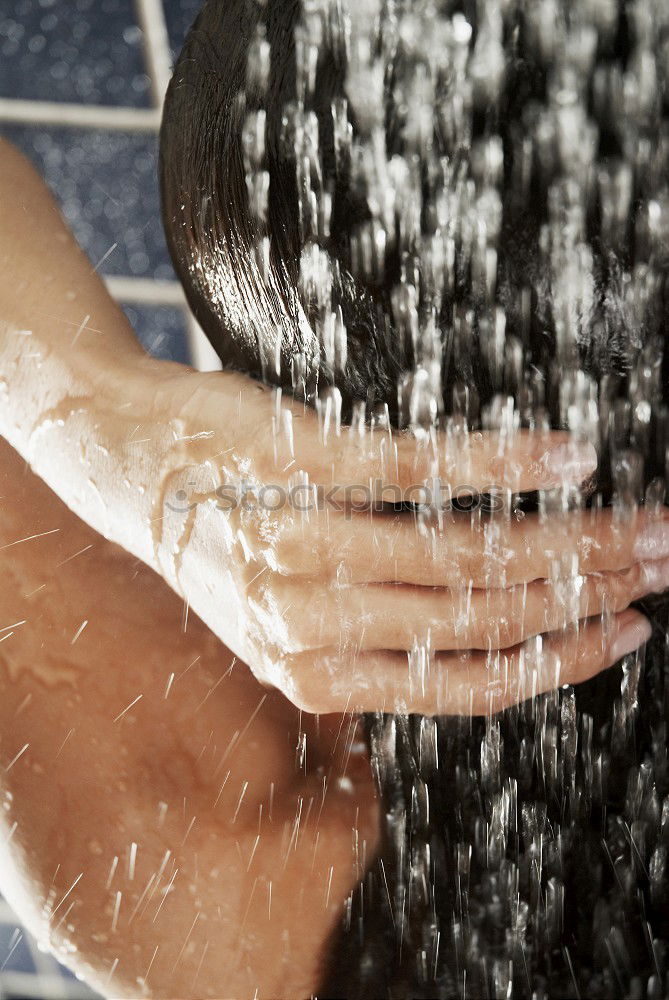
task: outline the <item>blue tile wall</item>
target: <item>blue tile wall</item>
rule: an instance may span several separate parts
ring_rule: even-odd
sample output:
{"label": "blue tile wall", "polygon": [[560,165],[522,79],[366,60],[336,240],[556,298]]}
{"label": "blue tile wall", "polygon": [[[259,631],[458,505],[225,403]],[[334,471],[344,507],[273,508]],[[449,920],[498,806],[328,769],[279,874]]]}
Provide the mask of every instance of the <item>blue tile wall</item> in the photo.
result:
{"label": "blue tile wall", "polygon": [[136,107],[148,106],[150,102],[150,81],[146,71],[141,31],[138,25],[132,0],[4,0],[0,5],[0,96],[36,100],[50,100]]}
{"label": "blue tile wall", "polygon": [[173,59],[176,60],[183,44],[187,33],[202,5],[202,0],[163,0],[163,3]]}
{"label": "blue tile wall", "polygon": [[0,972],[22,971],[32,968],[32,959],[26,934],[18,924],[0,924]]}
{"label": "blue tile wall", "polygon": [[34,163],[57,197],[65,217],[82,247],[103,275],[121,275],[163,280],[174,279],[162,227],[157,177],[157,136],[138,133],[104,132],[89,129],[51,128],[0,124],[0,132],[21,148]]}
{"label": "blue tile wall", "polygon": [[126,315],[138,338],[147,351],[155,357],[164,360],[169,360],[185,363],[189,362],[186,321],[183,310],[167,306],[139,305],[134,303],[123,306]]}

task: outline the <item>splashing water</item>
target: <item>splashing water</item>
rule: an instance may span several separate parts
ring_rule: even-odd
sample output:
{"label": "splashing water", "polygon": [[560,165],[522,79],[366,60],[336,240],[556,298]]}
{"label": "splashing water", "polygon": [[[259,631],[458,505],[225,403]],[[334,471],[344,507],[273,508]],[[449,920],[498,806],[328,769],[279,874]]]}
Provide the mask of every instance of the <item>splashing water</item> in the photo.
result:
{"label": "splashing water", "polygon": [[[399,424],[427,434],[439,425],[456,441],[479,427],[506,431],[553,424],[597,445],[618,511],[629,517],[649,480],[648,506],[662,502],[667,410],[662,397],[663,327],[669,220],[669,134],[660,99],[669,74],[669,14],[663,5],[638,1],[623,10],[614,3],[304,3],[295,31],[296,97],[282,109],[282,143],[295,168],[300,230],[299,294],[316,337],[292,359],[293,389],[309,394],[314,371],[321,375],[320,404],[337,410],[338,425],[342,398],[323,393],[323,382],[337,386],[350,358],[342,296],[342,265],[391,318],[395,355],[401,360],[391,417]],[[569,688],[531,699],[503,716],[471,721],[383,715],[368,720],[373,761],[388,813],[382,865],[371,869],[362,906],[355,893],[340,947],[349,955],[342,984],[348,996],[372,989],[392,996],[665,996],[667,814],[664,650],[659,647],[642,677],[638,655],[625,658],[621,678],[606,675],[577,691]],[[248,110],[243,140],[250,211],[266,224],[269,175],[265,168],[265,109]],[[344,91],[334,97],[326,119],[317,101],[319,68],[345,51]],[[553,583],[565,609],[565,625],[578,620],[578,565],[556,565]],[[266,88],[268,55],[262,18],[248,64],[261,95]],[[546,517],[584,504],[579,491],[563,490],[538,497]],[[347,250],[333,254],[332,214],[348,189]],[[417,640],[409,670],[429,669],[430,649]],[[434,511],[419,513],[422,531],[435,531]],[[491,582],[500,577],[490,543]],[[261,260],[267,254],[266,235],[257,243]],[[479,365],[488,378],[468,378]]]}
{"label": "splashing water", "polygon": [[[640,502],[659,517],[669,468],[669,418],[664,350],[669,261],[669,8],[663,0],[349,0],[304,0],[291,24],[295,85],[277,112],[272,86],[272,23],[278,4],[249,1],[250,39],[241,108],[241,150],[258,279],[268,283],[272,264],[272,163],[289,164],[296,197],[296,281],[299,337],[280,328],[258,339],[262,376],[316,405],[325,436],[410,427],[420,444],[442,431],[447,453],[435,456],[433,474],[439,476],[469,436],[482,429],[502,432],[502,459],[520,429],[561,428],[596,446],[600,459],[598,495],[568,487],[507,499],[502,513],[486,519],[478,509],[467,515],[485,536],[488,580],[505,585],[498,519],[522,516],[533,507],[545,518],[612,502],[616,519],[629,520]],[[350,900],[332,978],[322,995],[442,997],[667,997],[669,793],[665,691],[667,604],[657,599],[645,605],[659,627],[649,649],[582,686],[531,697],[532,663],[542,656],[541,638],[526,644],[528,697],[517,709],[478,719],[378,714],[366,719],[373,764],[386,811],[383,850]],[[577,559],[556,559],[550,577],[568,630],[578,621],[582,577]],[[416,636],[407,666],[416,684],[435,666],[429,636]],[[414,511],[418,533],[434,538],[443,528],[437,503]],[[490,683],[503,682],[503,655],[489,655]],[[457,617],[466,618],[469,594],[463,586]],[[278,396],[276,434],[286,433]]]}

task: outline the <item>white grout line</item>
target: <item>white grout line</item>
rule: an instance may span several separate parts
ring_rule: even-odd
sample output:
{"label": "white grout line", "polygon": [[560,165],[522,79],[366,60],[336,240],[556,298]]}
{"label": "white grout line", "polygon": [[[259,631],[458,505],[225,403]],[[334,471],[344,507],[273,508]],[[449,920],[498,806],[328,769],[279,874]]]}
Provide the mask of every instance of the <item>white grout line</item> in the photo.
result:
{"label": "white grout line", "polygon": [[90,1000],[96,996],[85,983],[70,979],[66,979],[63,974],[59,972],[54,960],[53,971],[48,977],[37,973],[4,970],[2,974],[2,995],[19,996],[28,1000],[63,1000],[64,996],[71,1000],[81,999]]}
{"label": "white grout line", "polygon": [[115,300],[122,304],[143,304],[161,306],[180,307],[183,311],[186,322],[187,340],[190,363],[199,371],[217,371],[222,369],[222,364],[214,349],[191,312],[180,284],[175,282],[127,277],[110,276],[105,278],[106,287]]}
{"label": "white grout line", "polygon": [[0,926],[4,925],[8,925],[14,922],[19,923],[19,922],[14,913],[14,912],[4,898],[0,897]]}
{"label": "white grout line", "polygon": [[159,128],[161,115],[159,109],[139,109],[50,102],[31,101],[0,98],[0,121],[33,125],[46,125],[97,129],[156,132]]}
{"label": "white grout line", "polygon": [[149,279],[110,276],[105,278],[106,287],[115,300],[122,304],[145,304],[149,305],[178,307],[182,308],[186,322],[187,340],[190,363],[199,371],[216,371],[222,369],[221,361],[191,312],[181,286],[178,282],[160,281]]}
{"label": "white grout line", "polygon": [[155,108],[161,109],[169,81],[172,74],[172,63],[169,39],[161,0],[135,0],[137,15],[144,34],[145,44],[144,46],[147,60]]}
{"label": "white grout line", "polygon": [[190,357],[192,366],[199,371],[217,371],[222,370],[222,364],[209,341],[190,311],[188,311],[187,316],[188,324],[187,328]]}
{"label": "white grout line", "polygon": [[105,278],[105,283],[111,295],[116,299],[124,303],[159,305],[185,307],[185,297],[181,285],[175,281],[160,281],[152,279],[110,276]]}

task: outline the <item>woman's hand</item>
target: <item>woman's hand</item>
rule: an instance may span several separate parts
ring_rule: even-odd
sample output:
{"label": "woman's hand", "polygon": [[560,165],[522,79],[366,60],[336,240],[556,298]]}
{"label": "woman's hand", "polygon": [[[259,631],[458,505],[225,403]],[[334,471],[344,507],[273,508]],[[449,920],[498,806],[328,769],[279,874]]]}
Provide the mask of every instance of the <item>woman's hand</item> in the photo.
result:
{"label": "woman's hand", "polygon": [[[611,511],[516,519],[503,513],[443,514],[431,526],[410,515],[356,510],[355,499],[416,500],[425,481],[438,476],[442,493],[537,490],[577,485],[596,469],[595,451],[561,433],[440,435],[424,440],[382,430],[338,430],[332,405],[318,415],[234,373],[204,374],[144,357],[122,316],[72,241],[39,181],[9,155],[21,197],[3,205],[4,246],[12,246],[0,279],[0,314],[5,322],[0,349],[0,429],[40,476],[89,524],[157,569],[190,608],[267,683],[276,686],[297,705],[313,712],[395,709],[431,713],[495,711],[539,690],[587,678],[646,640],[649,626],[639,614],[623,611],[633,599],[669,584],[669,531],[662,515],[647,512],[617,520]],[[38,308],[47,287],[49,310]],[[551,632],[541,646],[531,637]]]}
{"label": "woman's hand", "polygon": [[[460,487],[529,490],[579,482],[596,469],[593,449],[572,443],[565,434],[473,435],[456,450],[443,437],[424,444],[405,434],[331,432],[326,444],[317,415],[235,375],[199,375],[157,368],[153,401],[162,413],[158,426],[177,420],[181,437],[164,464],[153,515],[155,558],[161,573],[217,634],[245,659],[259,679],[275,686],[300,707],[313,712],[397,709],[430,713],[480,713],[498,710],[534,693],[591,676],[642,643],[650,634],[646,620],[627,607],[634,599],[669,585],[669,526],[662,513],[643,511],[624,519],[611,510],[516,518],[506,512],[466,514],[447,512],[431,526],[409,513],[389,515],[372,498],[413,498],[429,472],[440,473],[444,496]],[[552,633],[538,646],[535,636]]]}

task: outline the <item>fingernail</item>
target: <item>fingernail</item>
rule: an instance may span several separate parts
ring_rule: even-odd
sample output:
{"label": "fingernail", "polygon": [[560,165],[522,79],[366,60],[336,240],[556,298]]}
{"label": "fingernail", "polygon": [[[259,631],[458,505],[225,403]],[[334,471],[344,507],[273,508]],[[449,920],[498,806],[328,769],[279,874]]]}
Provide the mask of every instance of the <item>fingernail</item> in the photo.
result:
{"label": "fingernail", "polygon": [[618,616],[617,624],[617,635],[610,648],[610,659],[613,663],[635,650],[649,639],[652,632],[651,626],[647,619],[635,611],[629,609]]}
{"label": "fingernail", "polygon": [[639,560],[648,560],[659,559],[669,555],[669,522],[647,524],[637,537],[634,547],[634,557]]}
{"label": "fingernail", "polygon": [[580,482],[592,474],[597,469],[597,454],[595,449],[590,443],[570,441],[556,446],[548,450],[541,458],[541,463],[552,484],[558,485],[564,481]]}
{"label": "fingernail", "polygon": [[669,559],[664,559],[660,560],[644,562],[642,567],[643,569],[643,582],[645,587],[651,592],[660,593],[669,587]]}

